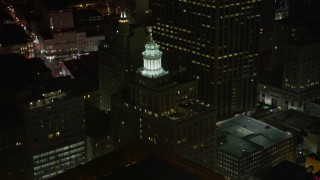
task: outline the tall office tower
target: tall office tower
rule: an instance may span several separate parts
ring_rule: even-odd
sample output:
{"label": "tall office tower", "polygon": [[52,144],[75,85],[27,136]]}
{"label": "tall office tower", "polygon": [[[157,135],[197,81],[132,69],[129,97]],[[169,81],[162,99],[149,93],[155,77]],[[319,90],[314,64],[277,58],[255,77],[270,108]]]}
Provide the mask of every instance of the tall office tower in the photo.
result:
{"label": "tall office tower", "polygon": [[319,59],[320,42],[320,38],[317,32],[320,26],[315,21],[308,18],[292,18],[290,17],[284,21],[279,21],[275,23],[274,30],[274,46],[272,54],[273,55],[272,60],[274,65],[282,68],[281,72],[269,82],[267,81],[263,82],[259,87],[260,101],[284,109],[294,109],[302,111],[306,111],[310,102],[320,98],[320,63]]}
{"label": "tall office tower", "polygon": [[149,0],[125,0],[123,1],[124,5],[124,10],[127,12],[130,23],[142,23],[146,21],[147,21],[148,18],[150,18],[150,12],[151,14],[149,7]]}
{"label": "tall office tower", "polygon": [[154,31],[155,37],[163,48],[162,49],[168,56],[169,64],[175,63],[173,69],[179,69],[179,71],[187,71],[190,76],[199,80],[199,95],[201,99],[211,104],[218,109],[218,119],[222,119],[234,114],[246,112],[248,115],[255,109],[256,101],[257,71],[258,45],[258,40],[260,25],[260,8],[261,0],[207,0],[203,1],[177,0],[152,0],[152,12]]}
{"label": "tall office tower", "polygon": [[24,106],[24,113],[26,126],[27,140],[27,151],[29,174],[30,179],[42,179],[49,178],[62,173],[69,169],[87,162],[87,143],[85,125],[84,104],[84,100],[82,96],[71,95],[60,90],[43,93],[41,96],[36,96]]}
{"label": "tall office tower", "polygon": [[114,146],[117,148],[137,140],[148,141],[197,163],[212,169],[215,164],[215,136],[216,112],[212,106],[202,103],[197,100],[198,95],[197,80],[184,80],[176,81],[171,79],[169,72],[162,69],[162,53],[159,49],[159,45],[155,43],[150,34],[149,42],[145,46],[145,51],[143,51],[143,67],[138,69],[134,79],[130,84],[130,93],[126,92],[112,97],[111,102],[111,113],[114,137]]}
{"label": "tall office tower", "polygon": [[121,16],[116,27],[113,27],[112,24],[106,28],[106,40],[101,43],[99,51],[100,55],[99,66],[99,82],[101,97],[101,109],[108,111],[110,110],[110,96],[115,93],[119,92],[120,89],[126,84],[125,81],[131,78],[126,74],[133,72],[135,68],[139,66],[136,60],[141,56],[140,52],[142,51],[143,44],[145,37],[145,29],[140,26],[133,26],[129,25],[129,21],[125,12],[121,12]]}

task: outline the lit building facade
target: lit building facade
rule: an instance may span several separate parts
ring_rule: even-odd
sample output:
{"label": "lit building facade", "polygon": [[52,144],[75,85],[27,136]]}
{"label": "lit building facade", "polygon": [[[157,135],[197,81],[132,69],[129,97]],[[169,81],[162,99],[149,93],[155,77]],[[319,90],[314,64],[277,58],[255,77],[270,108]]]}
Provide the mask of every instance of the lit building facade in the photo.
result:
{"label": "lit building facade", "polygon": [[284,132],[269,125],[244,115],[241,115],[227,120],[218,125],[217,138],[217,172],[223,174],[229,179],[248,179],[249,176],[262,169],[275,166],[280,162],[284,160],[295,161],[295,141],[293,135],[289,132]]}
{"label": "lit building facade", "polygon": [[32,41],[23,44],[7,45],[0,45],[0,53],[5,54],[15,53],[20,54],[26,57],[31,58],[35,57],[36,52],[35,54],[36,49]]}
{"label": "lit building facade", "polygon": [[26,104],[24,111],[25,113],[26,122],[28,165],[28,170],[30,179],[42,179],[49,178],[62,173],[69,169],[87,162],[88,157],[87,150],[87,141],[85,127],[84,102],[82,95],[73,97],[60,90],[42,94],[42,98],[37,99]]}
{"label": "lit building facade", "polygon": [[130,92],[112,96],[111,103],[111,113],[114,136],[114,141],[115,149],[125,145],[139,140],[153,143],[190,160],[208,168],[213,169],[215,164],[215,135],[216,113],[214,108],[197,100],[198,96],[197,80],[178,82],[170,79],[169,72],[164,70],[161,65],[162,53],[159,49],[159,45],[155,43],[150,34],[149,42],[145,46],[145,51],[142,53],[143,57],[143,67],[138,69],[134,79],[130,84]]}
{"label": "lit building facade", "polygon": [[258,101],[278,108],[282,110],[293,109],[301,111],[307,111],[311,102],[316,100],[320,98],[319,93],[320,95],[320,89],[314,89],[300,93],[297,93],[286,90],[280,87],[276,87],[271,85],[262,84],[258,84]]}
{"label": "lit building facade", "polygon": [[[226,118],[233,114],[244,113],[250,114],[255,109],[256,103],[257,73],[258,40],[260,25],[260,8],[261,0],[257,0],[249,1],[245,0],[235,1],[223,1],[221,0],[197,2],[188,0],[184,1],[180,0],[153,0],[151,5],[155,38],[162,48],[170,62],[164,62],[164,67],[168,66],[173,69],[177,69],[180,71],[187,71],[190,76],[199,80],[199,98],[217,107],[218,113],[218,119]],[[172,68],[172,63],[175,63]]]}

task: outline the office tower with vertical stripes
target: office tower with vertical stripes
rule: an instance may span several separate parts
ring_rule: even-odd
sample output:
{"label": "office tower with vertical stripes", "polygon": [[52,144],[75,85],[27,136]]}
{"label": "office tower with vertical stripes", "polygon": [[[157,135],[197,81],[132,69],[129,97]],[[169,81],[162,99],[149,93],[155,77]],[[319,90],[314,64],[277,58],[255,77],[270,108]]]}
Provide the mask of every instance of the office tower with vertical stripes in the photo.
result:
{"label": "office tower with vertical stripes", "polygon": [[195,79],[199,79],[199,98],[218,108],[218,119],[223,119],[235,114],[242,113],[250,114],[255,108],[256,102],[258,47],[258,40],[260,25],[260,9],[261,0],[204,0],[200,1],[184,0],[153,0],[151,4],[154,32],[154,37],[161,46],[167,57],[168,62],[163,62],[165,68],[169,68],[172,73],[174,69],[177,73],[185,72]]}

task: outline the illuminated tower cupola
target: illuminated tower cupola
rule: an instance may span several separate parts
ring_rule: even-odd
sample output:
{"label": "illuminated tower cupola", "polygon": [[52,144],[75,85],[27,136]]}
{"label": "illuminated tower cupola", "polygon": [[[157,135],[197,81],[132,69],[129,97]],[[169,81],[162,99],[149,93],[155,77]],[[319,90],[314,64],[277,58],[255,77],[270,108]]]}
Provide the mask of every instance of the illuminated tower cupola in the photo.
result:
{"label": "illuminated tower cupola", "polygon": [[151,78],[155,78],[168,74],[168,71],[164,71],[161,63],[162,53],[159,49],[160,46],[156,43],[154,41],[152,37],[152,33],[149,31],[150,32],[150,36],[149,41],[145,46],[145,51],[142,52],[143,58],[143,67],[138,70],[143,76]]}
{"label": "illuminated tower cupola", "polygon": [[130,34],[129,20],[128,19],[125,11],[124,11],[122,12],[121,13],[119,21],[118,19],[119,25],[119,31],[120,35],[125,36],[129,36]]}

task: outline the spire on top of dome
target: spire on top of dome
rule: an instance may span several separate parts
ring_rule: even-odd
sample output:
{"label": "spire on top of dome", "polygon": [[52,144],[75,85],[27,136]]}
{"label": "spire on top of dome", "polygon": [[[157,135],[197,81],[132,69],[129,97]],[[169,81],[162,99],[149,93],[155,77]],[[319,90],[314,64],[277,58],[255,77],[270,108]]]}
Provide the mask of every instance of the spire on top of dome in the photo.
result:
{"label": "spire on top of dome", "polygon": [[147,28],[147,32],[149,33],[149,41],[152,42],[153,42],[152,31],[152,27],[150,26],[145,27]]}
{"label": "spire on top of dome", "polygon": [[164,71],[162,67],[161,59],[162,57],[162,52],[159,50],[160,46],[153,40],[152,33],[152,27],[150,26],[147,27],[147,32],[149,32],[149,41],[145,46],[145,51],[142,52],[143,58],[143,67],[139,69],[140,73],[144,76],[151,78],[154,78],[168,74],[168,71]]}

